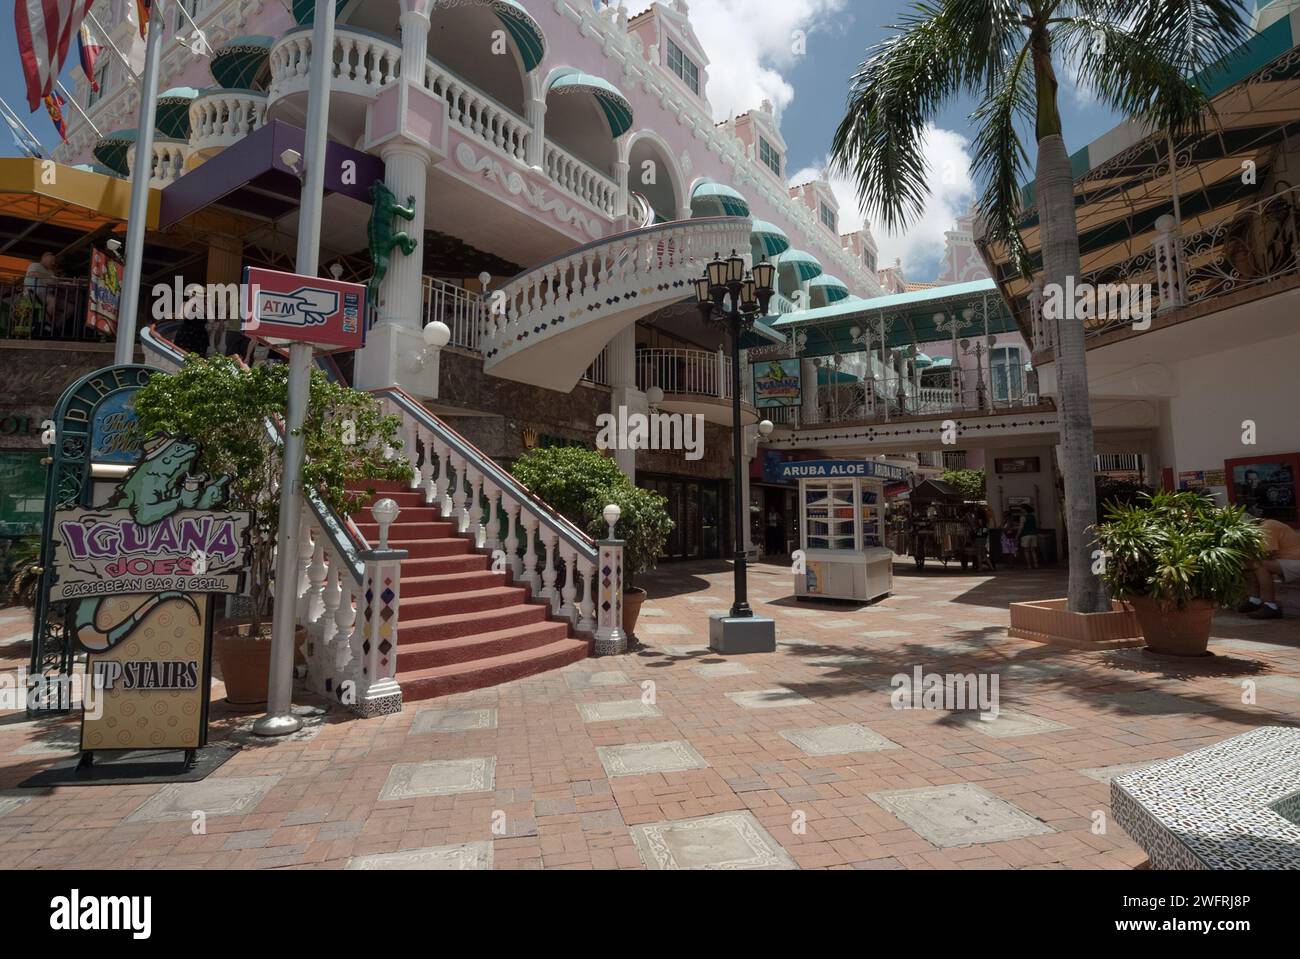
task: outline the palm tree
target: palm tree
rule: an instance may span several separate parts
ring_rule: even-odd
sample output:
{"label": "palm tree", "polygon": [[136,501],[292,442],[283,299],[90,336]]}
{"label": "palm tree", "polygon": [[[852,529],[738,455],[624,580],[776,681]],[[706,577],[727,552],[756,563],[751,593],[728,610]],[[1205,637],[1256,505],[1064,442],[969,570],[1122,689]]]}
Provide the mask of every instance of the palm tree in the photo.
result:
{"label": "palm tree", "polygon": [[[1029,159],[1022,137],[1032,120],[1037,149],[1036,186],[1044,277],[1047,284],[1063,284],[1081,271],[1072,177],[1058,107],[1058,63],[1064,63],[1112,111],[1143,118],[1153,130],[1183,131],[1200,127],[1209,102],[1191,79],[1199,70],[1226,57],[1250,32],[1238,0],[927,0],[915,3],[893,34],[872,48],[851,81],[847,112],[836,132],[831,155],[835,170],[855,180],[864,212],[893,230],[907,226],[922,211],[929,189],[924,149],[927,126],[948,101],[965,94],[976,99],[973,172],[983,188],[978,205],[988,241],[1008,248],[1024,276],[1030,276],[1029,256],[1016,226],[1021,219],[1020,188]],[[1096,521],[1092,434],[1082,322],[1063,318],[1055,340],[1070,569],[1069,610],[1095,613],[1109,608],[1100,578],[1092,574],[1090,526]]]}

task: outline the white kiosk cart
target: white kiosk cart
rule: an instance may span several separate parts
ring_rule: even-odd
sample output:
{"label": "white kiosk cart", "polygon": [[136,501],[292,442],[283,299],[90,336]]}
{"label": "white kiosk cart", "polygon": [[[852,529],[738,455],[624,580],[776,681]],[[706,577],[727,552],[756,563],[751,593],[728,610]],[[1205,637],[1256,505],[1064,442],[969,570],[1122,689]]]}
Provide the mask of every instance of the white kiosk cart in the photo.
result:
{"label": "white kiosk cart", "polygon": [[824,598],[867,602],[886,595],[892,591],[892,551],[885,546],[885,482],[907,481],[907,471],[903,467],[867,460],[788,461],[782,465],[782,478],[797,480],[802,564],[796,564],[795,589],[797,598]]}

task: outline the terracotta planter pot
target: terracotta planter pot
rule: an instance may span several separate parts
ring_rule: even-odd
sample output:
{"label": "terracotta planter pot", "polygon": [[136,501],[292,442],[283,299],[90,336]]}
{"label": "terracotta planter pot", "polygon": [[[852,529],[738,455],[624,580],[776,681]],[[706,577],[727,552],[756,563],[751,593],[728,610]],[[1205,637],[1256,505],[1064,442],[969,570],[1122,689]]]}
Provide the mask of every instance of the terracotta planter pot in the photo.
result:
{"label": "terracotta planter pot", "polygon": [[1128,600],[1135,612],[1141,625],[1147,648],[1156,653],[1181,656],[1208,656],[1207,650],[1216,605],[1208,600],[1194,600],[1186,610],[1167,609],[1151,597],[1135,596]]}
{"label": "terracotta planter pot", "polygon": [[630,638],[634,636],[635,628],[641,608],[647,596],[647,591],[641,588],[633,587],[623,593],[622,628],[624,633]]}
{"label": "terracotta planter pot", "polygon": [[[253,635],[251,624],[237,624],[219,629],[214,633],[214,649],[226,689],[226,702],[232,707],[249,710],[263,709],[267,702],[271,649],[271,624],[263,623],[260,635]],[[301,658],[298,650],[305,638],[305,629],[297,626],[294,637],[295,661]]]}

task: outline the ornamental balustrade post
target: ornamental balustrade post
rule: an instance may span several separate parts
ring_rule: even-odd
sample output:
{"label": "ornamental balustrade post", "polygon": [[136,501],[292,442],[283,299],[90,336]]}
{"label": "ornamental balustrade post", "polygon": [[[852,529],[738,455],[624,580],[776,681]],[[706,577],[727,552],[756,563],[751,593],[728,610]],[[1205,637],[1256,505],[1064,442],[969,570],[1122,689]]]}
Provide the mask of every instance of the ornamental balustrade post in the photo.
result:
{"label": "ornamental balustrade post", "polygon": [[359,609],[361,624],[358,668],[354,677],[357,685],[354,702],[350,704],[355,711],[366,717],[400,712],[402,705],[401,690],[395,679],[397,654],[400,596],[400,563],[409,555],[406,550],[392,549],[388,542],[388,528],[401,511],[392,499],[381,499],[371,507],[372,515],[379,525],[379,543],[377,547],[360,553],[364,568]]}
{"label": "ornamental balustrade post", "polygon": [[1163,314],[1185,305],[1185,268],[1181,238],[1178,225],[1173,216],[1166,214],[1157,219],[1153,246],[1159,304],[1157,312]]}
{"label": "ornamental balustrade post", "polygon": [[1043,290],[1044,286],[1042,278],[1038,277],[1033,282],[1028,299],[1030,311],[1031,329],[1033,340],[1032,348],[1036,351],[1042,351],[1052,348],[1049,326],[1044,317],[1043,306]]}
{"label": "ornamental balustrade post", "polygon": [[610,536],[597,542],[595,631],[593,654],[597,656],[617,655],[627,651],[627,637],[622,628],[624,581],[623,552],[624,543],[614,537],[614,523],[610,522]]}

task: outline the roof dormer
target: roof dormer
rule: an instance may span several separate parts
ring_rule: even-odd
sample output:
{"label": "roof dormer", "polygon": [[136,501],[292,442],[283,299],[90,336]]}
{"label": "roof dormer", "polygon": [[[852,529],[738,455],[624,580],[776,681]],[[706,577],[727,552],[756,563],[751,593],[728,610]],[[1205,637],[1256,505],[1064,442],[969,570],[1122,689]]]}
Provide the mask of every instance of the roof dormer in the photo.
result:
{"label": "roof dormer", "polygon": [[784,186],[787,146],[779,131],[774,114],[774,107],[770,100],[764,100],[759,108],[743,113],[721,124],[735,134],[741,141],[750,157],[757,162],[757,167],[765,170]]}
{"label": "roof dormer", "polygon": [[707,106],[706,88],[708,59],[689,21],[688,7],[684,0],[673,0],[669,3],[654,3],[647,9],[628,19],[628,32],[638,35],[650,60],[659,66],[679,90],[692,96]]}
{"label": "roof dormer", "polygon": [[823,178],[809,181],[791,186],[788,191],[791,197],[800,201],[814,213],[822,227],[835,237],[839,238],[839,206],[829,182]]}

